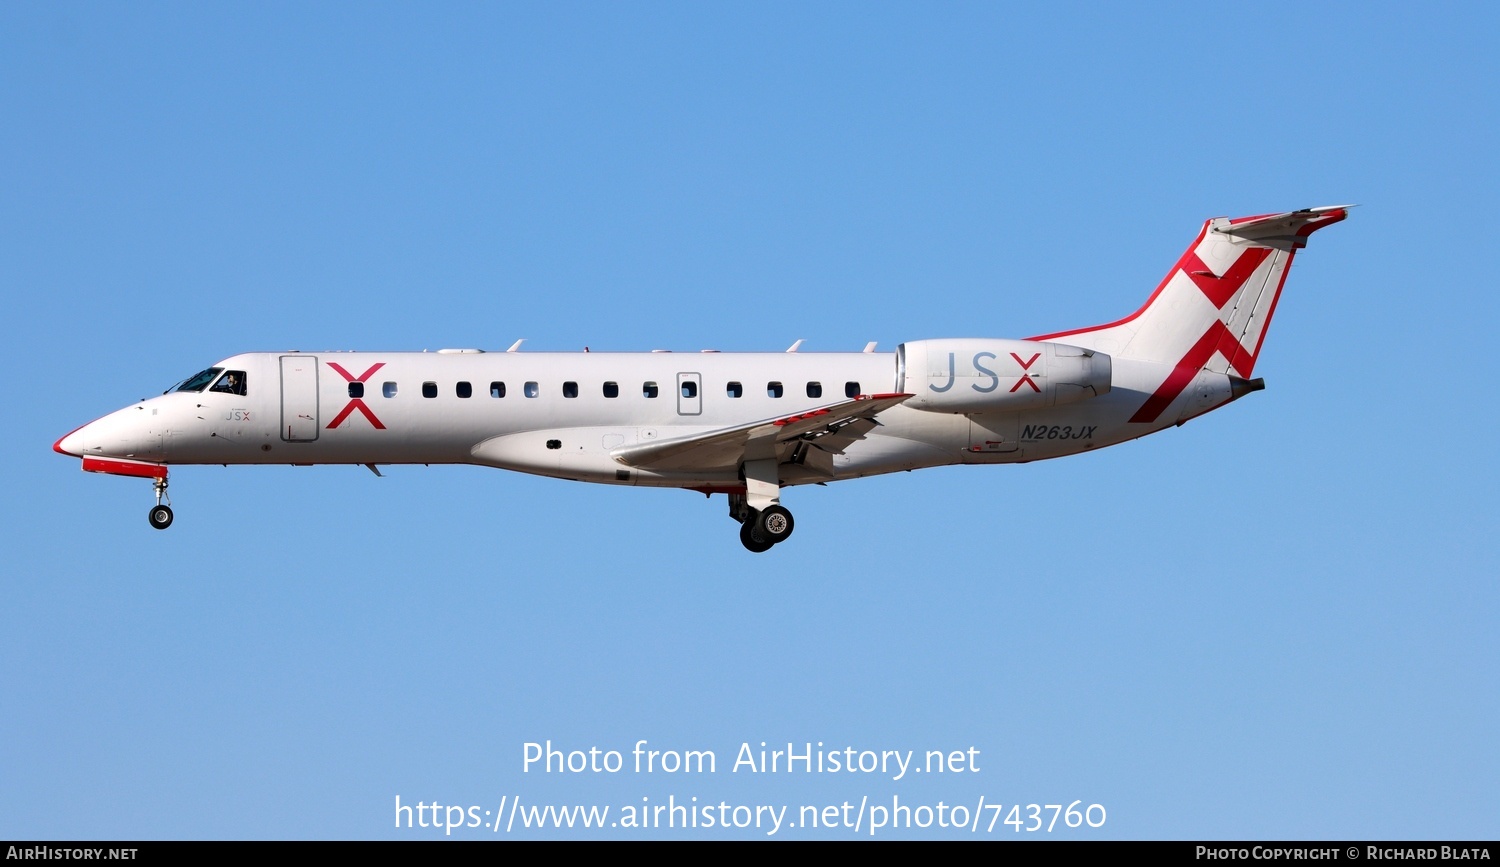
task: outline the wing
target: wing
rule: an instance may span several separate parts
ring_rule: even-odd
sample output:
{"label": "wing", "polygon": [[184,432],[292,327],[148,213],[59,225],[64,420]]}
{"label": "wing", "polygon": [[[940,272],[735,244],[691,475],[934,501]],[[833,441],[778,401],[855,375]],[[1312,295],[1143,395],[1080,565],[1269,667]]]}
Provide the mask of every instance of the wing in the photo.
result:
{"label": "wing", "polygon": [[831,471],[831,455],[840,453],[879,424],[875,419],[876,415],[911,398],[911,394],[880,394],[860,396],[797,413],[684,437],[617,448],[611,454],[616,461],[631,467],[663,472],[737,467],[743,461],[770,458],[785,460],[798,449],[816,449],[819,453],[812,462],[816,467],[824,454]]}

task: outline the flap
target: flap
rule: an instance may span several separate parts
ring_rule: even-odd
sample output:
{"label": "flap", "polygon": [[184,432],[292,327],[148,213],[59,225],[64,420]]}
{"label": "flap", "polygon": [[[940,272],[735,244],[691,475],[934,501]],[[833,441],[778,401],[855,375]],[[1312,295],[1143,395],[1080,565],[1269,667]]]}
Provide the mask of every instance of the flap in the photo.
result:
{"label": "flap", "polygon": [[622,447],[610,453],[616,461],[631,467],[664,471],[694,470],[735,467],[747,460],[782,458],[782,447],[801,440],[814,440],[820,448],[837,453],[864,434],[869,428],[858,429],[855,436],[839,436],[840,432],[854,422],[873,419],[878,414],[909,399],[911,394],[864,395],[792,414],[683,437]]}

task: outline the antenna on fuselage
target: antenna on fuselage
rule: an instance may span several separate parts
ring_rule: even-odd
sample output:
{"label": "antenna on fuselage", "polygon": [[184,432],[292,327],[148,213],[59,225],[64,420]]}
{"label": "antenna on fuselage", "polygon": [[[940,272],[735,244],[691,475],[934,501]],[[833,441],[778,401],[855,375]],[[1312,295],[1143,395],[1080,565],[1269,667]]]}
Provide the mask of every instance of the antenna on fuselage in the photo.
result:
{"label": "antenna on fuselage", "polygon": [[509,352],[517,352],[526,338],[522,338],[515,341],[506,351]]}
{"label": "antenna on fuselage", "polygon": [[867,343],[864,349],[863,348],[863,353],[873,353],[877,346],[878,341],[872,341]]}
{"label": "antenna on fuselage", "polygon": [[804,341],[804,339],[798,339],[785,351],[788,353],[796,353]]}

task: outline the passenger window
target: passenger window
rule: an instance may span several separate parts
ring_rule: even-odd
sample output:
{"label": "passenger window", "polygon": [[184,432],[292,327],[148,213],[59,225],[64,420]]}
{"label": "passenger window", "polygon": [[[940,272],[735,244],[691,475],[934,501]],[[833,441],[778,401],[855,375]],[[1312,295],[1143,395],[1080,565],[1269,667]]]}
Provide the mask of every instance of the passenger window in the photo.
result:
{"label": "passenger window", "polygon": [[806,393],[808,398],[822,398],[822,387],[820,382],[808,382],[806,386]]}
{"label": "passenger window", "polygon": [[773,398],[781,398],[783,395],[783,386],[781,382],[772,381],[767,384],[767,396]]}
{"label": "passenger window", "polygon": [[617,398],[619,393],[618,382],[609,381],[604,383],[603,388],[603,395],[607,398]]}
{"label": "passenger window", "polygon": [[578,385],[576,381],[566,381],[563,385],[563,396],[566,398],[578,398]]}
{"label": "passenger window", "polygon": [[456,396],[463,399],[472,398],[472,387],[471,383],[462,381],[457,383],[456,388]]}
{"label": "passenger window", "polygon": [[383,382],[382,393],[385,398],[394,398],[398,392],[397,383],[391,381]]}
{"label": "passenger window", "polygon": [[364,384],[360,382],[350,382],[348,385],[348,398],[357,399],[364,397]]}
{"label": "passenger window", "polygon": [[693,381],[683,381],[681,384],[681,396],[684,398],[693,398],[697,396],[697,383]]}
{"label": "passenger window", "polygon": [[643,383],[643,397],[650,399],[658,398],[659,390],[657,383],[652,381]]}
{"label": "passenger window", "polygon": [[524,384],[524,393],[527,398],[536,398],[539,394],[539,387],[537,381],[529,381]]}
{"label": "passenger window", "polygon": [[495,381],[490,384],[490,394],[492,398],[501,398],[505,397],[506,391],[505,383],[500,381]]}
{"label": "passenger window", "polygon": [[860,383],[855,381],[846,382],[845,389],[846,397],[851,398],[857,397],[862,393]]}
{"label": "passenger window", "polygon": [[438,391],[436,383],[431,381],[423,382],[422,389],[422,394],[424,398],[436,398]]}
{"label": "passenger window", "polygon": [[727,383],[726,392],[729,398],[739,398],[743,396],[743,385],[739,382],[731,382]]}
{"label": "passenger window", "polygon": [[246,379],[245,372],[231,370],[226,372],[210,390],[214,392],[225,393],[242,396],[246,395]]}

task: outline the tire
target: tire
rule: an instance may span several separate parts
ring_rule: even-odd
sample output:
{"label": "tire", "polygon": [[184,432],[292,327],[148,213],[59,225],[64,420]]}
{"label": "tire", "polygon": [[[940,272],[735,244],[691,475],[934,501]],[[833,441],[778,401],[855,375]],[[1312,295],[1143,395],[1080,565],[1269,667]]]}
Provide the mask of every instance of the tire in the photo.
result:
{"label": "tire", "polygon": [[148,514],[148,519],[152,527],[159,530],[165,529],[171,525],[173,520],[173,512],[169,506],[159,505],[152,508]]}
{"label": "tire", "polygon": [[770,549],[774,543],[765,539],[756,528],[754,522],[746,521],[740,527],[740,541],[746,549],[754,553],[762,553]]}
{"label": "tire", "polygon": [[778,505],[773,505],[760,512],[756,517],[755,526],[761,536],[775,544],[785,541],[792,533],[794,529],[794,522],[790,511]]}

